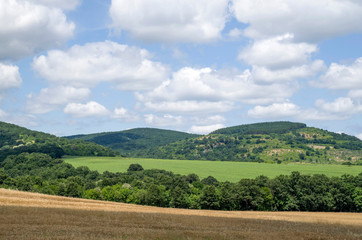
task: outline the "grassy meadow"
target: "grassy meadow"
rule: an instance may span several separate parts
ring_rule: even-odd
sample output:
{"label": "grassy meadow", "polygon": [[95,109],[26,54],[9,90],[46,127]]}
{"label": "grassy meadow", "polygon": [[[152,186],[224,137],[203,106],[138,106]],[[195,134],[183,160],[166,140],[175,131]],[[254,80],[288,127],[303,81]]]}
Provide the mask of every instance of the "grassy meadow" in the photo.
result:
{"label": "grassy meadow", "polygon": [[328,164],[295,164],[272,164],[262,163],[240,162],[207,161],[185,160],[148,159],[136,158],[105,157],[69,157],[64,158],[65,162],[72,164],[74,167],[83,166],[87,166],[92,170],[96,170],[100,172],[108,171],[113,172],[125,172],[128,168],[130,164],[135,163],[142,165],[144,169],[162,169],[179,174],[186,175],[191,173],[195,173],[202,179],[208,176],[212,176],[221,181],[225,181],[236,182],[243,178],[253,178],[262,175],[272,178],[282,174],[288,175],[293,171],[298,171],[303,174],[324,174],[330,177],[333,176],[339,176],[346,174],[356,175],[362,172],[362,166],[351,166]]}

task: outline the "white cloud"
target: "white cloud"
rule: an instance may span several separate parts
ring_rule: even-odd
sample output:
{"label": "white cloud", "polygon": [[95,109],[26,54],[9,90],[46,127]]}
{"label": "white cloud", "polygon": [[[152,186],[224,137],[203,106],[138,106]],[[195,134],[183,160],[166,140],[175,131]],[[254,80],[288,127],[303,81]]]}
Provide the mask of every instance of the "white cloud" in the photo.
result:
{"label": "white cloud", "polygon": [[66,42],[73,34],[75,27],[74,23],[68,22],[62,10],[55,8],[51,8],[41,5],[34,4],[32,1],[18,0],[0,0],[0,7],[0,59],[19,59],[47,49],[53,47],[59,46]]}
{"label": "white cloud", "polygon": [[300,107],[292,103],[286,102],[282,103],[275,103],[271,105],[267,106],[256,106],[248,111],[248,116],[252,117],[253,118],[278,118],[293,117],[299,114],[300,114],[301,110]]}
{"label": "white cloud", "polygon": [[356,137],[362,140],[362,133],[361,133],[357,135],[356,136]]}
{"label": "white cloud", "polygon": [[111,117],[115,119],[123,120],[132,122],[140,120],[139,119],[138,114],[129,112],[126,108],[121,107],[119,108],[115,108],[113,113]]}
{"label": "white cloud", "polygon": [[29,1],[34,3],[43,5],[51,7],[60,8],[66,10],[73,10],[79,5],[80,5],[81,0],[29,0]]}
{"label": "white cloud", "polygon": [[146,114],[145,116],[144,114],[145,122],[148,124],[160,127],[171,126],[180,126],[183,122],[183,117],[181,116],[176,116],[168,114],[162,115],[163,116],[159,116],[152,114]]}
{"label": "white cloud", "polygon": [[224,117],[220,115],[213,115],[211,116],[199,116],[192,118],[192,122],[197,123],[197,125],[213,125],[217,123],[222,123],[226,121],[225,117]]}
{"label": "white cloud", "polygon": [[89,97],[91,91],[87,88],[78,88],[62,86],[56,86],[58,87],[47,88],[41,89],[40,94],[29,94],[27,97],[27,107],[26,107],[28,111],[34,114],[41,114],[49,112],[57,109],[57,108],[70,102],[82,101]]}
{"label": "white cloud", "polygon": [[235,103],[262,104],[268,104],[274,102],[279,102],[292,95],[297,86],[293,83],[279,84],[280,83],[260,84],[255,82],[251,73],[247,70],[240,74],[238,73],[219,72],[208,68],[197,69],[193,68],[183,68],[174,73],[171,79],[164,82],[152,91],[144,93],[137,94],[138,99],[149,109],[162,112],[199,113],[207,113],[209,114],[221,112],[227,112],[231,110],[235,107]]}
{"label": "white cloud", "polygon": [[329,111],[329,108],[317,108],[319,109],[313,108],[302,108],[295,104],[290,102],[284,102],[282,103],[275,103],[267,106],[263,106],[259,105],[249,110],[248,111],[248,116],[252,118],[273,119],[281,119],[283,120],[291,118],[299,121],[318,120],[343,120],[351,116],[338,112]]}
{"label": "white cloud", "polygon": [[355,89],[357,90],[353,90],[349,91],[348,96],[349,97],[352,99],[358,100],[362,100],[362,89]]}
{"label": "white cloud", "polygon": [[22,79],[19,72],[19,68],[16,66],[12,65],[8,65],[1,63],[0,64],[0,92],[5,90],[9,88],[18,87],[22,84]]}
{"label": "white cloud", "polygon": [[88,117],[97,117],[106,116],[110,114],[108,110],[102,105],[96,102],[92,101],[89,102],[85,104],[75,103],[70,103],[65,107],[64,112],[64,113],[72,115],[75,117],[79,118]]}
{"label": "white cloud", "polygon": [[309,64],[305,64],[300,66],[296,66],[285,69],[275,70],[271,70],[265,67],[253,66],[252,74],[256,82],[265,83],[291,82],[296,79],[305,78],[316,75],[317,73],[322,72],[326,68],[323,61],[317,60]]}
{"label": "white cloud", "polygon": [[317,50],[317,46],[313,44],[303,43],[293,43],[294,36],[291,34],[284,34],[284,35],[262,40],[257,40],[250,46],[244,49],[239,55],[239,59],[243,60],[250,65],[256,65],[265,67],[271,69],[281,69],[293,67],[303,65],[310,59],[312,53]]}
{"label": "white cloud", "polygon": [[220,112],[227,112],[233,110],[233,103],[228,101],[219,101],[215,102],[201,101],[193,101],[176,101],[172,102],[168,101],[156,102],[157,103],[151,102],[146,102],[145,105],[147,109],[152,110],[158,112],[163,112],[165,113],[170,112],[174,113],[193,114],[200,114]]}
{"label": "white cloud", "polygon": [[341,97],[334,100],[336,101],[330,102],[326,102],[325,100],[319,99],[316,101],[315,105],[320,109],[328,113],[338,114],[343,115],[349,115],[354,114],[360,112],[362,112],[362,105],[356,104],[351,98]]}
{"label": "white cloud", "polygon": [[83,46],[75,45],[66,51],[54,50],[48,52],[47,56],[44,55],[34,58],[33,67],[42,77],[51,82],[76,87],[93,87],[102,82],[114,82],[122,90],[143,90],[152,89],[157,85],[167,78],[168,71],[167,67],[158,62],[154,62],[150,60],[151,56],[146,50],[128,46],[109,41],[102,42],[90,43]]}
{"label": "white cloud", "polygon": [[209,133],[221,128],[225,128],[226,127],[222,124],[212,124],[214,125],[198,126],[192,126],[189,131],[190,133],[203,134],[209,134]]}
{"label": "white cloud", "polygon": [[113,21],[113,26],[118,29],[129,31],[133,37],[143,40],[148,41],[175,42],[208,42],[220,38],[220,34],[224,27],[227,20],[227,14],[228,0],[200,0],[196,1],[190,0],[171,0],[167,1],[159,0],[112,0],[110,11],[110,15]]}
{"label": "white cloud", "polygon": [[362,57],[357,59],[356,59],[354,63],[348,66],[342,64],[332,63],[326,73],[320,78],[320,82],[317,83],[318,86],[325,87],[331,89],[355,89],[357,88],[362,89]]}
{"label": "white cloud", "polygon": [[236,39],[242,36],[244,32],[242,32],[244,31],[238,28],[234,28],[230,30],[228,34],[229,37],[235,39]]}
{"label": "white cloud", "polygon": [[358,1],[354,1],[348,0],[344,1],[336,0],[318,0],[320,1],[310,0],[297,1],[289,0],[232,0],[233,4],[232,9],[236,18],[240,22],[250,24],[245,30],[245,35],[254,39],[267,38],[280,35],[287,33],[293,33],[298,42],[303,41],[316,41],[347,34],[362,31],[362,13],[362,4]]}

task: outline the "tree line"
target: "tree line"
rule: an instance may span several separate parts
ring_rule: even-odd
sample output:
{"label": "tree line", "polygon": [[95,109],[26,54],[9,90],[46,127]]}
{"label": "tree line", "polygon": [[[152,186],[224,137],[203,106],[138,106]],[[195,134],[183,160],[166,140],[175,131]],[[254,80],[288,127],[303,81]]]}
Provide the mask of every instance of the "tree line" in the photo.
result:
{"label": "tree line", "polygon": [[362,173],[356,176],[348,175],[337,177],[328,177],[324,175],[303,175],[298,172],[294,172],[289,175],[282,175],[272,178],[261,176],[254,179],[242,179],[237,183],[221,182],[211,176],[201,179],[195,174],[183,175],[175,174],[169,171],[153,169],[145,170],[138,164],[131,164],[127,171],[114,173],[108,172],[100,173],[83,166],[76,168],[60,159],[55,159],[44,153],[24,153],[8,156],[0,165],[0,187],[64,196],[103,200],[138,204],[164,207],[198,209],[231,210],[295,211],[329,211],[362,212]]}

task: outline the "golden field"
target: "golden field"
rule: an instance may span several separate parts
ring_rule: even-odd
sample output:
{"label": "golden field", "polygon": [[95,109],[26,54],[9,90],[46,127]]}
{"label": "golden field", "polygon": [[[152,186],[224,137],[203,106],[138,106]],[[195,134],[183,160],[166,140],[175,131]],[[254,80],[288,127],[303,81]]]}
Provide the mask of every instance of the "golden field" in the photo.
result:
{"label": "golden field", "polygon": [[194,210],[162,208],[110,202],[71,198],[16,191],[12,190],[0,189],[0,239],[85,239],[89,240],[96,239],[362,239],[362,213],[273,212],[223,211]]}

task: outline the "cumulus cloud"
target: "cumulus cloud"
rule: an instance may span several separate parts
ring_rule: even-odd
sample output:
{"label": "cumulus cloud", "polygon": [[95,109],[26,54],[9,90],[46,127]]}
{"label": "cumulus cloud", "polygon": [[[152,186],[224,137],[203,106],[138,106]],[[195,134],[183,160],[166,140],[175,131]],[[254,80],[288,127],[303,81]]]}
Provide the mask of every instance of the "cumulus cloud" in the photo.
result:
{"label": "cumulus cloud", "polygon": [[145,122],[148,124],[160,127],[171,126],[180,126],[183,122],[183,117],[181,116],[176,116],[168,114],[167,114],[160,116],[152,114],[147,114],[143,117],[145,118]]}
{"label": "cumulus cloud", "polygon": [[315,76],[317,73],[321,72],[327,68],[322,60],[317,60],[310,63],[292,67],[284,69],[272,70],[264,67],[254,66],[252,72],[254,78],[256,82],[265,83],[290,82],[296,79],[306,78],[311,76]]}
{"label": "cumulus cloud", "polygon": [[90,43],[83,46],[75,45],[66,51],[54,50],[48,52],[47,56],[44,55],[34,58],[33,67],[42,77],[51,82],[76,87],[93,87],[102,82],[113,82],[122,90],[134,90],[134,91],[151,89],[167,78],[168,68],[161,63],[152,61],[149,52],[143,49],[128,46],[109,41],[102,42]]}
{"label": "cumulus cloud", "polygon": [[355,136],[362,140],[362,133],[361,133],[357,135]]}
{"label": "cumulus cloud", "polygon": [[331,89],[355,89],[357,88],[362,89],[362,57],[357,59],[356,59],[354,63],[350,65],[339,64],[337,63],[332,63],[325,74],[321,76],[320,81],[316,84],[321,87],[325,87]]}
{"label": "cumulus cloud", "polygon": [[198,69],[194,68],[183,68],[173,74],[172,78],[164,82],[158,87],[151,91],[137,95],[138,99],[149,109],[161,112],[168,112],[168,111],[184,113],[209,113],[227,112],[231,110],[235,107],[235,103],[262,104],[266,104],[282,101],[293,93],[296,87],[293,83],[280,84],[276,83],[266,84],[259,84],[255,82],[251,73],[247,70],[241,73],[228,73],[220,72],[207,68]]}
{"label": "cumulus cloud", "polygon": [[59,46],[65,43],[73,34],[75,27],[74,23],[68,22],[62,10],[57,8],[52,8],[42,5],[35,4],[34,1],[18,0],[2,0],[0,3],[0,59],[19,59],[47,49],[53,47]]}
{"label": "cumulus cloud", "polygon": [[196,123],[198,125],[214,125],[218,123],[222,123],[226,121],[225,117],[224,117],[220,115],[213,115],[211,116],[199,116],[192,118],[192,122]]}
{"label": "cumulus cloud", "polygon": [[312,53],[317,50],[317,46],[313,44],[303,43],[293,43],[294,36],[291,34],[284,34],[284,35],[271,38],[267,39],[259,40],[255,41],[252,45],[244,49],[239,55],[239,59],[244,61],[250,65],[256,65],[264,67],[271,69],[281,69],[293,67],[303,65],[310,59]]}
{"label": "cumulus cloud", "polygon": [[176,42],[208,42],[219,38],[227,20],[228,0],[200,0],[196,1],[190,0],[173,0],[169,1],[157,0],[112,0],[111,6],[109,11],[115,28],[128,31],[133,37],[147,41]]}
{"label": "cumulus cloud", "polygon": [[362,105],[360,105],[354,102],[351,98],[345,97],[341,97],[334,100],[336,101],[330,102],[326,102],[325,100],[319,99],[317,100],[315,105],[320,109],[326,112],[336,114],[345,115],[349,115],[354,114],[360,112],[362,112]]}
{"label": "cumulus cloud", "polygon": [[144,103],[147,109],[152,110],[158,112],[170,112],[174,113],[193,114],[200,114],[220,112],[227,112],[233,110],[233,103],[229,101],[207,102],[209,101],[195,101],[189,100],[191,101],[175,101],[171,102],[167,101],[157,102],[148,102]]}
{"label": "cumulus cloud", "polygon": [[113,113],[111,117],[115,119],[127,121],[132,122],[137,121],[139,120],[139,116],[135,113],[128,112],[130,111],[125,108],[121,107],[119,108],[115,108]]}
{"label": "cumulus cloud", "polygon": [[209,133],[221,128],[225,128],[225,125],[221,124],[212,124],[214,125],[198,126],[192,126],[189,131],[190,133],[201,134],[209,134]]}
{"label": "cumulus cloud", "polygon": [[0,64],[0,92],[10,88],[19,87],[20,87],[22,83],[22,79],[19,72],[19,68],[16,66],[12,65],[8,65],[1,63]]}
{"label": "cumulus cloud", "polygon": [[238,21],[249,25],[245,30],[245,35],[254,39],[262,39],[282,35],[286,33],[294,33],[297,42],[304,42],[317,41],[330,38],[336,36],[362,31],[362,25],[359,23],[362,22],[362,5],[359,1],[321,0],[317,1],[313,0],[294,1],[286,0],[262,0],[258,1],[252,0],[233,0],[232,9],[235,16]]}
{"label": "cumulus cloud", "polygon": [[58,8],[66,10],[73,10],[78,6],[80,5],[81,0],[28,0],[31,2],[38,4],[44,5],[46,6]]}
{"label": "cumulus cloud", "polygon": [[55,110],[61,106],[65,105],[70,102],[82,101],[89,97],[91,91],[87,88],[78,88],[63,86],[56,86],[58,87],[47,88],[41,89],[40,94],[29,94],[27,97],[27,111],[34,114],[41,114],[49,112]]}
{"label": "cumulus cloud", "polygon": [[[252,118],[267,119],[283,119],[290,118],[295,119],[299,121],[316,120],[340,120],[349,118],[351,114],[356,112],[355,110],[353,113],[351,105],[347,100],[344,104],[342,100],[338,100],[332,103],[329,103],[322,100],[316,101],[316,108],[302,108],[295,104],[290,102],[276,103],[266,106],[258,105],[248,111],[248,116]],[[336,106],[338,110],[334,109],[331,109]]]}
{"label": "cumulus cloud", "polygon": [[276,118],[293,117],[299,114],[300,114],[301,110],[300,107],[292,103],[286,102],[284,103],[275,103],[271,105],[267,106],[256,106],[248,111],[248,116],[252,117],[253,118]]}
{"label": "cumulus cloud", "polygon": [[361,101],[362,99],[362,89],[355,89],[357,90],[353,90],[349,91],[348,96],[349,98]]}
{"label": "cumulus cloud", "polygon": [[102,105],[94,101],[89,102],[85,104],[75,103],[70,103],[65,107],[64,112],[64,113],[72,115],[75,117],[79,118],[90,117],[97,117],[106,116],[110,114],[110,112]]}

